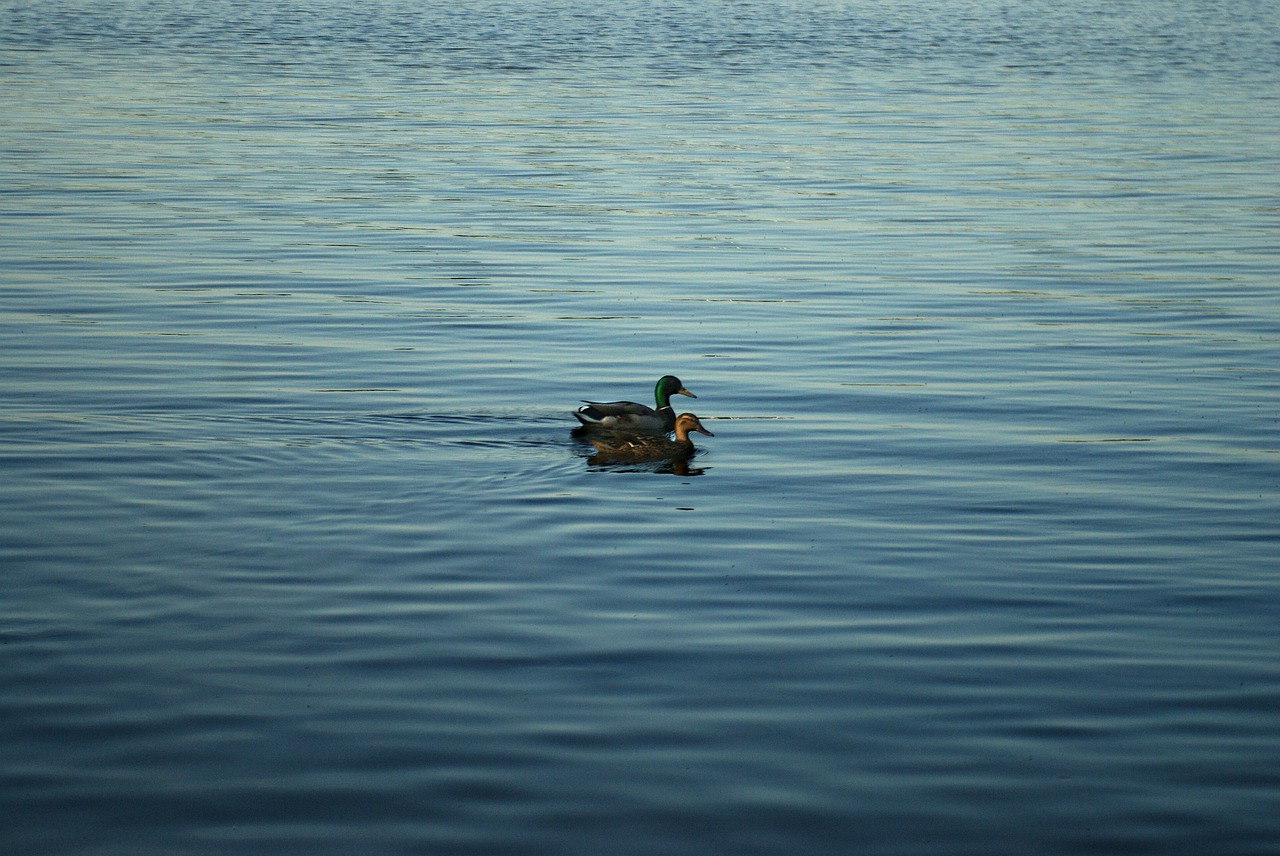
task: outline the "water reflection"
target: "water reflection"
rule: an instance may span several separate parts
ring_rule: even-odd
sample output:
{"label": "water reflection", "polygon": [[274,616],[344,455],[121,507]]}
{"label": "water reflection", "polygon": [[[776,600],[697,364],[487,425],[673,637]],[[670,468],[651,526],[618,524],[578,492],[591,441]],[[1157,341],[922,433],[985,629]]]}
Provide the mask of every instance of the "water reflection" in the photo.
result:
{"label": "water reflection", "polygon": [[676,448],[671,444],[662,447],[638,445],[633,447],[611,446],[607,444],[596,445],[575,434],[574,438],[583,449],[583,454],[590,470],[599,471],[668,474],[680,476],[700,476],[710,467],[692,466],[692,461],[701,452],[691,446],[687,448]]}
{"label": "water reflection", "polygon": [[662,474],[681,476],[701,476],[709,467],[691,466],[691,456],[681,456],[669,458],[662,458],[639,461],[633,458],[629,459],[603,452],[598,452],[587,457],[589,468],[594,471],[628,472]]}

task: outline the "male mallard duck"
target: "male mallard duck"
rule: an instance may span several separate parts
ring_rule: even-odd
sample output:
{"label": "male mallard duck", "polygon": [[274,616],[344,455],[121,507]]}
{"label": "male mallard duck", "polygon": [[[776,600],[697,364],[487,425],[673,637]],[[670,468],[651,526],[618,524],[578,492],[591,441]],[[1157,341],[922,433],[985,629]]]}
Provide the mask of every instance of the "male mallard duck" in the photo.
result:
{"label": "male mallard duck", "polygon": [[605,433],[590,438],[601,460],[624,460],[629,461],[689,458],[696,450],[688,435],[691,431],[710,436],[715,436],[702,425],[697,416],[691,413],[682,413],[674,421],[675,440],[660,435],[630,436]]}
{"label": "male mallard duck", "polygon": [[587,402],[574,412],[581,425],[575,432],[588,434],[603,430],[618,434],[649,435],[663,435],[673,430],[676,418],[670,403],[670,396],[678,394],[696,398],[694,394],[686,389],[677,377],[667,375],[659,379],[655,387],[656,410],[641,404],[626,401],[610,402]]}

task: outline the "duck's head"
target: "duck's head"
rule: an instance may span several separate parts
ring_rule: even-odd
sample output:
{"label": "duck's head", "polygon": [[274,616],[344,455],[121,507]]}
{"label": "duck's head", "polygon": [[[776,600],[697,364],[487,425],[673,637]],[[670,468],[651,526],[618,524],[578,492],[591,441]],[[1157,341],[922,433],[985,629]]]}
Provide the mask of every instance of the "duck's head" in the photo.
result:
{"label": "duck's head", "polygon": [[675,427],[675,433],[677,438],[682,439],[687,439],[688,433],[692,431],[709,436],[716,436],[704,427],[697,416],[691,413],[682,413],[676,418]]}
{"label": "duck's head", "polygon": [[658,380],[655,389],[655,398],[659,409],[669,406],[669,400],[672,395],[679,394],[694,398],[698,397],[685,388],[679,378],[667,374]]}

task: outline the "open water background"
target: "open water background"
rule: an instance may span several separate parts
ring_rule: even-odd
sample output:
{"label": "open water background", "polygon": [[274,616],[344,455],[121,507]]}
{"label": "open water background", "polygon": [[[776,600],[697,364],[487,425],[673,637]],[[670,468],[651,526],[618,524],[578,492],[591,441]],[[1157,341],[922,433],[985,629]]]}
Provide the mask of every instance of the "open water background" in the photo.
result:
{"label": "open water background", "polygon": [[[1272,2],[969,0],[370,2],[0,0],[0,852],[19,854],[657,854],[1275,854],[1280,839],[1280,6]],[[567,433],[579,398],[648,400],[658,375],[671,372],[700,397],[678,400],[716,431],[689,466],[595,467]]]}

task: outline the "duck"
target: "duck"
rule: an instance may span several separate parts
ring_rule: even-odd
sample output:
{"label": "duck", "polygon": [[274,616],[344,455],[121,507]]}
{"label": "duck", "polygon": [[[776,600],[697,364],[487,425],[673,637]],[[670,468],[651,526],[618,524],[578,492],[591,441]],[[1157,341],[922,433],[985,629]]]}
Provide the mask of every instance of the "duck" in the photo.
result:
{"label": "duck", "polygon": [[581,424],[574,432],[580,435],[588,435],[602,431],[618,434],[645,436],[662,436],[674,430],[676,417],[669,398],[676,394],[697,398],[692,392],[686,389],[680,379],[671,375],[666,375],[658,380],[654,391],[656,408],[629,401],[599,402],[587,401],[573,413]]}
{"label": "duck", "polygon": [[708,436],[716,436],[704,427],[697,416],[691,413],[683,413],[674,419],[674,440],[661,435],[638,436],[603,433],[590,438],[598,453],[593,459],[599,461],[631,461],[677,459],[689,458],[697,451],[689,436],[692,431]]}

